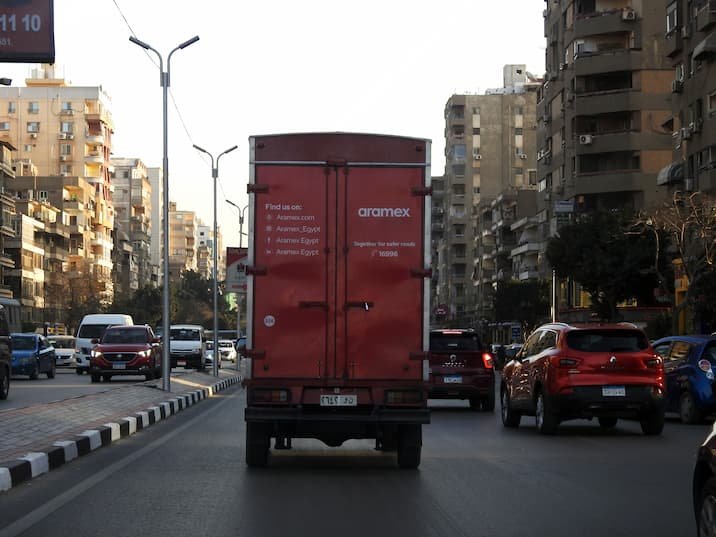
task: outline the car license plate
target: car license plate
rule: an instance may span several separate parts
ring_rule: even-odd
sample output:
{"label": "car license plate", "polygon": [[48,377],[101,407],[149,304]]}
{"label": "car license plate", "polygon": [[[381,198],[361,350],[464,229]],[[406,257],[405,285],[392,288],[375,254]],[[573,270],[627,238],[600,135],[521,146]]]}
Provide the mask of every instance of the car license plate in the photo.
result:
{"label": "car license plate", "polygon": [[184,360],[178,360],[177,362],[177,366],[184,366],[186,365],[186,361]]}
{"label": "car license plate", "polygon": [[124,363],[113,363],[113,369],[126,369],[126,364]]}
{"label": "car license plate", "polygon": [[625,386],[602,386],[602,395],[605,397],[625,397],[626,393],[625,392]]}
{"label": "car license plate", "polygon": [[462,383],[462,377],[460,376],[445,376],[443,381],[445,384],[452,383]]}
{"label": "car license plate", "polygon": [[320,406],[357,406],[357,395],[320,395]]}

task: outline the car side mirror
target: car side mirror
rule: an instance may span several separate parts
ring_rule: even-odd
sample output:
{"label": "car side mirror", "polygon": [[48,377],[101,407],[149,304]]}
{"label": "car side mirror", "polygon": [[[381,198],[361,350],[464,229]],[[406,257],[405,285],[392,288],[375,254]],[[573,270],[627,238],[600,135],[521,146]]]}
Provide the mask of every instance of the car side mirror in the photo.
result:
{"label": "car side mirror", "polygon": [[99,343],[99,339],[95,338],[94,337],[91,341],[92,344],[95,345]]}
{"label": "car side mirror", "polygon": [[161,342],[161,338],[155,337],[149,342],[156,344],[162,343]]}

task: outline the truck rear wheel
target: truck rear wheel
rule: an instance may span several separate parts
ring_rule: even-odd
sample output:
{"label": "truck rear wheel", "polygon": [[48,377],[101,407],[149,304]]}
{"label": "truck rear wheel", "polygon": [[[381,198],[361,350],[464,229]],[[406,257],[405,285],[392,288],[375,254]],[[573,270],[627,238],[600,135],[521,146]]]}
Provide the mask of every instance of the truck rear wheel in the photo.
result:
{"label": "truck rear wheel", "polygon": [[402,469],[414,469],[419,466],[421,457],[422,435],[422,429],[421,425],[401,425],[398,431],[397,456],[398,466]]}
{"label": "truck rear wheel", "polygon": [[261,423],[247,423],[246,430],[246,464],[250,467],[264,467],[267,465],[270,445],[270,437],[268,425]]}

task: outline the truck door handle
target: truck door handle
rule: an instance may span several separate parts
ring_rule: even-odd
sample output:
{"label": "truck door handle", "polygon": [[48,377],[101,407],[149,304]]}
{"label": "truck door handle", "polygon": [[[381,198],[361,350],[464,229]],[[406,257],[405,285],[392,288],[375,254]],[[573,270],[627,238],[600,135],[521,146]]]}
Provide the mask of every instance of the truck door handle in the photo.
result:
{"label": "truck door handle", "polygon": [[350,308],[358,308],[363,309],[367,311],[374,306],[374,303],[369,301],[350,301],[345,303],[344,310],[348,310]]}
{"label": "truck door handle", "polygon": [[328,309],[328,303],[324,301],[299,301],[299,307],[302,308],[317,308]]}

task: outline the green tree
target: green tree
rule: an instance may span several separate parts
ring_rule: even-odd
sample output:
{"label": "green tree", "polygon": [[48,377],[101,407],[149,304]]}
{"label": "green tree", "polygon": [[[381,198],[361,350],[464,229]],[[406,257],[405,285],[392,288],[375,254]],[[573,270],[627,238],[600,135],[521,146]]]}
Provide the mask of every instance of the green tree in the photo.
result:
{"label": "green tree", "polygon": [[508,281],[504,282],[499,282],[493,298],[496,319],[502,321],[519,320],[522,325],[523,333],[529,333],[537,325],[549,317],[550,299],[548,282],[539,280],[532,280],[523,282]]}
{"label": "green tree", "polygon": [[579,283],[590,296],[592,309],[602,321],[618,320],[617,304],[629,298],[649,296],[657,285],[657,278],[653,264],[655,238],[652,233],[636,234],[630,232],[633,228],[632,223],[623,212],[597,212],[584,215],[577,221],[560,228],[558,235],[549,240],[546,253],[549,262],[560,278],[568,277]]}

